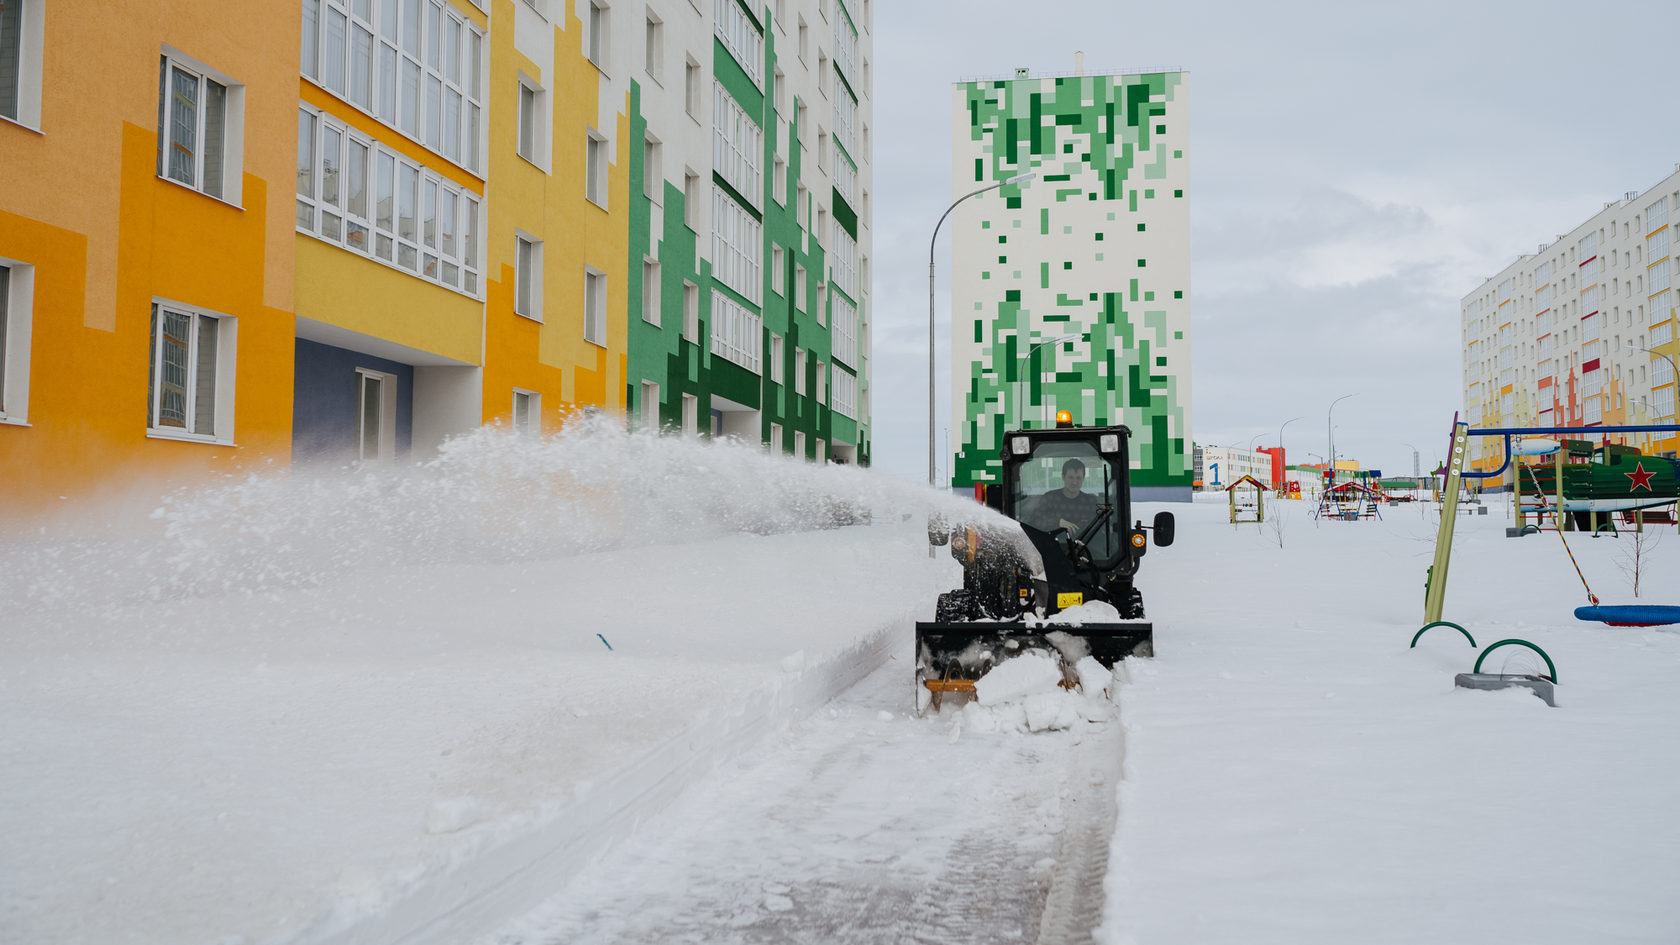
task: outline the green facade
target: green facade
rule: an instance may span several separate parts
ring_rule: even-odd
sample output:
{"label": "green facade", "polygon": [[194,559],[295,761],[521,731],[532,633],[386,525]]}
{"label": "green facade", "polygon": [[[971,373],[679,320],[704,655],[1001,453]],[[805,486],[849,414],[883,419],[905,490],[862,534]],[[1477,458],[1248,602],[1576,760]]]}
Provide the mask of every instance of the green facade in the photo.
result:
{"label": "green facade", "polygon": [[1069,410],[1079,425],[1125,423],[1132,431],[1133,487],[1161,497],[1187,497],[1192,480],[1189,380],[1190,296],[1188,151],[1184,73],[973,81],[955,89],[955,196],[1031,171],[1038,179],[989,192],[958,211],[953,260],[953,439],[959,443],[951,483],[958,488],[996,479],[1003,432],[1052,422],[1055,410]]}

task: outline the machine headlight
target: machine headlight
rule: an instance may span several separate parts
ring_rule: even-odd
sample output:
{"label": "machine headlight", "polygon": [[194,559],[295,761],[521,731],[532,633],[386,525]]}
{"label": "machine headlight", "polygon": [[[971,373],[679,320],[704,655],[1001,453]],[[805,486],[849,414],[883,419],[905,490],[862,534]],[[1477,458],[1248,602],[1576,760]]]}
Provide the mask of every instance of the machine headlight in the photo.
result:
{"label": "machine headlight", "polygon": [[1118,452],[1119,446],[1119,438],[1117,434],[1103,434],[1099,440],[1099,448],[1102,453],[1111,453]]}
{"label": "machine headlight", "polygon": [[1024,436],[1017,436],[1012,439],[1011,449],[1014,454],[1019,455],[1027,455],[1031,452],[1030,439]]}

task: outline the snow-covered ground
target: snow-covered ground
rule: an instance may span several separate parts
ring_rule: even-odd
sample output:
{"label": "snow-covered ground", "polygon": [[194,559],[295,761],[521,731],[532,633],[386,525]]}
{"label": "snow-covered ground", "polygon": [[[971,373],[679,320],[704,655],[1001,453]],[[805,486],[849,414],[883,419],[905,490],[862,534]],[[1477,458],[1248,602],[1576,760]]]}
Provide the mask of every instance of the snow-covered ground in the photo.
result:
{"label": "snow-covered ground", "polygon": [[[551,441],[476,436],[421,470],[256,479],[161,503],[140,524],[89,533],[60,529],[0,547],[5,607],[0,647],[0,941],[75,943],[457,942],[493,933],[571,883],[644,822],[710,784],[709,773],[755,749],[890,658],[908,665],[911,624],[958,575],[948,556],[928,559],[922,522],[930,511],[968,506],[863,471],[776,461],[753,449],[581,430]],[[1445,613],[1486,644],[1516,636],[1542,646],[1558,664],[1557,709],[1526,693],[1455,690],[1477,654],[1457,632],[1432,630],[1413,649],[1436,526],[1429,507],[1384,508],[1384,522],[1314,523],[1302,504],[1280,503],[1281,527],[1225,524],[1224,501],[1179,505],[1179,543],[1150,551],[1139,579],[1156,627],[1156,659],[1131,662],[1118,715],[1126,743],[1100,942],[1673,942],[1680,931],[1680,826],[1669,816],[1680,771],[1680,631],[1609,628],[1572,619],[1585,595],[1555,534],[1505,539],[1500,512],[1460,519]],[[937,746],[976,738],[1059,739],[1066,733],[1006,733],[1008,715],[956,711],[914,720],[908,681],[889,721],[860,714],[857,737],[889,744],[910,726],[932,727]],[[1633,540],[1569,536],[1583,570],[1606,602],[1632,600],[1623,565]],[[1669,530],[1644,563],[1643,601],[1680,603],[1680,537]],[[879,840],[789,828],[816,860],[854,854]],[[1510,673],[1545,668],[1530,652],[1505,646],[1487,659]]]}

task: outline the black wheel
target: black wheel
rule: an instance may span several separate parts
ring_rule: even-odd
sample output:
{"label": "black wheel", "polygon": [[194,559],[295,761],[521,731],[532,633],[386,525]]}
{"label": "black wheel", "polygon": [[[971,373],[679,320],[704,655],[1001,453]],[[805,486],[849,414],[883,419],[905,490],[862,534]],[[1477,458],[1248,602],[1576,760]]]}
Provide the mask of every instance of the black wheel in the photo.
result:
{"label": "black wheel", "polygon": [[942,623],[971,621],[975,618],[975,602],[973,593],[963,589],[957,589],[939,595],[936,604],[935,621]]}

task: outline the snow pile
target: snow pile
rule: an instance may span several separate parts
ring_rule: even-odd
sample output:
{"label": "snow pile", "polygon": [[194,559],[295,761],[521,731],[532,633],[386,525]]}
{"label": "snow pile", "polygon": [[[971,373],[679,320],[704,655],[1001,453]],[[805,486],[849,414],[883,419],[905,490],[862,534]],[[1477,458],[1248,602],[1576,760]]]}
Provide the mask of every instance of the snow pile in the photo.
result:
{"label": "snow pile", "polygon": [[1060,655],[1033,649],[1000,663],[976,681],[976,698],[964,706],[955,725],[979,732],[1038,732],[1069,729],[1080,723],[1112,719],[1116,713],[1110,695],[1116,691],[1115,673],[1103,667],[1099,661],[1087,655],[1077,661],[1074,668],[1079,681],[1078,689],[1064,689]]}
{"label": "snow pile", "polygon": [[1026,622],[1028,626],[1081,626],[1088,623],[1113,623],[1122,621],[1120,613],[1112,604],[1100,601],[1092,601],[1077,606],[1066,608],[1055,614],[1042,618],[1028,615]]}

